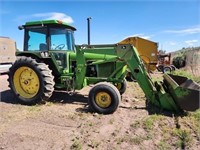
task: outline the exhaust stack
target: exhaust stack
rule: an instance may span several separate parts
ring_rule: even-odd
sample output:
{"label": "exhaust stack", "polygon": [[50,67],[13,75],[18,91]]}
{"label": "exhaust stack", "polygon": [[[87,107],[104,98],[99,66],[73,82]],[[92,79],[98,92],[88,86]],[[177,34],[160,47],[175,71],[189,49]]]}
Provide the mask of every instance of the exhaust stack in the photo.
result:
{"label": "exhaust stack", "polygon": [[90,20],[93,18],[89,17],[87,18],[87,22],[88,34],[88,45],[90,45]]}

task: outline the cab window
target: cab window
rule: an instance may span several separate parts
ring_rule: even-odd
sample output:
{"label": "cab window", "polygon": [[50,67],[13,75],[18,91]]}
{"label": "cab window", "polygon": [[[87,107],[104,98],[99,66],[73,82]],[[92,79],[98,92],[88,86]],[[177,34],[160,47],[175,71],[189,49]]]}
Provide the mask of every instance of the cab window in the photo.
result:
{"label": "cab window", "polygon": [[46,37],[47,33],[47,28],[30,28],[32,29],[28,29],[25,38],[26,36],[27,41],[26,39],[25,46],[25,50],[32,51],[38,50],[45,51],[43,50],[48,50]]}
{"label": "cab window", "polygon": [[50,46],[50,50],[74,50],[73,37],[73,31],[65,29],[66,28],[61,29],[63,28],[50,28],[50,42],[51,42]]}

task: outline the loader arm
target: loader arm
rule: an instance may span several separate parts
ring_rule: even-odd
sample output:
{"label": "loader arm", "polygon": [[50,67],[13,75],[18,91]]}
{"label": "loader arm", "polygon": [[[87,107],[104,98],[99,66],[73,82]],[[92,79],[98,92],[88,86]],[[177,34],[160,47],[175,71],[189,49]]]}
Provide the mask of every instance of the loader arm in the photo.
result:
{"label": "loader arm", "polygon": [[[183,110],[190,111],[194,111],[200,107],[199,97],[199,93],[200,86],[187,79],[187,78],[183,80],[181,76],[174,76],[166,74],[164,76],[164,80],[159,82],[153,82],[151,78],[147,72],[142,60],[139,56],[136,48],[129,44],[120,44],[116,45],[112,45],[106,50],[109,51],[113,50],[113,55],[108,55],[104,52],[101,54],[95,53],[94,48],[88,48],[82,49],[81,47],[77,47],[76,52],[77,63],[76,74],[76,79],[82,82],[77,82],[78,88],[82,88],[84,86],[88,85],[89,80],[87,81],[88,78],[85,77],[86,63],[85,59],[94,58],[97,59],[90,64],[101,64],[109,62],[117,62],[121,64],[121,65],[117,67],[115,71],[111,75],[104,78],[97,78],[95,83],[103,81],[111,82],[115,81],[112,79],[118,80],[122,80],[122,77],[124,77],[124,69],[128,68],[142,89],[148,101],[162,109],[169,110],[173,112],[180,112]],[[191,100],[192,96],[195,98]],[[100,53],[102,51],[99,49]],[[188,83],[190,85],[188,88]]]}
{"label": "loader arm", "polygon": [[[175,87],[177,88],[172,88],[174,83],[177,82],[175,80],[177,77],[177,81],[181,78],[180,76],[174,77],[170,75],[165,74],[163,82],[153,82],[150,77],[145,68],[143,62],[139,56],[139,55],[136,48],[130,45],[118,45],[116,48],[118,59],[125,62],[130,70],[132,75],[133,75],[142,89],[145,94],[146,98],[153,104],[157,106],[162,109],[166,109],[175,112],[179,112],[183,110],[192,111],[196,110],[200,107],[199,104],[200,104],[199,99],[199,93],[200,86],[192,82],[192,85],[195,85],[195,88],[191,89],[191,86],[188,88],[184,86],[184,88],[181,87],[182,85]],[[189,98],[191,95],[194,99],[193,100],[187,99],[187,101],[185,97]],[[186,84],[187,80],[186,78],[184,83],[181,84]]]}
{"label": "loader arm", "polygon": [[[153,82],[150,77],[145,68],[143,62],[139,56],[138,52],[136,48],[129,44],[125,44],[127,45],[118,45],[117,48],[117,55],[121,61],[125,61],[131,73],[137,81],[139,85],[143,91],[147,99],[147,101],[149,101],[155,105],[162,108],[173,110],[178,110],[178,109],[171,98],[169,101],[173,104],[169,104],[168,101],[166,105],[165,102],[162,104],[163,101],[160,101],[159,96],[162,95],[161,93],[157,91],[156,87],[155,87]],[[167,95],[163,96],[166,97],[170,97]]]}
{"label": "loader arm", "polygon": [[156,89],[154,86],[152,81],[149,75],[145,69],[143,62],[139,56],[138,52],[137,52],[136,48],[132,47],[132,46],[128,44],[126,45],[118,45],[117,48],[117,54],[120,60],[124,61],[126,62],[129,69],[130,69],[131,73],[135,78],[140,86],[144,92],[147,99],[155,99]]}

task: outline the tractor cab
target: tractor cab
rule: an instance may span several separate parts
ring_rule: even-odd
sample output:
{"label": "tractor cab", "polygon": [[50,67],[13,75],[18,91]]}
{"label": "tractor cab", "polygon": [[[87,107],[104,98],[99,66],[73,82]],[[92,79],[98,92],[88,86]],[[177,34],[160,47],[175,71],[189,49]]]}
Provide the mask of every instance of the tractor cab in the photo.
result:
{"label": "tractor cab", "polygon": [[68,51],[72,52],[75,51],[74,32],[76,29],[73,27],[61,21],[57,20],[43,20],[45,21],[40,21],[28,22],[24,25],[20,27],[19,28],[19,29],[23,29],[25,30],[24,35],[24,52],[28,52],[41,53],[48,54],[48,56],[54,57],[55,61],[59,67],[63,69],[67,66],[66,62],[67,54]]}
{"label": "tractor cab", "polygon": [[24,30],[25,28],[24,51],[47,51],[62,50],[60,51],[67,50],[71,50],[71,51],[75,50],[74,37],[74,31],[77,30],[73,27],[61,21],[57,20],[46,20],[44,21],[38,21],[32,22],[28,22],[23,26]]}

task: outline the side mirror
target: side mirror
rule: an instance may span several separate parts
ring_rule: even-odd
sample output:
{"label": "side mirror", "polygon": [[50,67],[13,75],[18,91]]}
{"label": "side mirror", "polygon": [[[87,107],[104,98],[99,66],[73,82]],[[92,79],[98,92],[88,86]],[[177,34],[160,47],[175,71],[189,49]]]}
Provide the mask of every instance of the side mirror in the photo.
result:
{"label": "side mirror", "polygon": [[18,26],[19,31],[20,30],[23,30],[24,28],[24,26]]}

